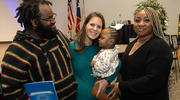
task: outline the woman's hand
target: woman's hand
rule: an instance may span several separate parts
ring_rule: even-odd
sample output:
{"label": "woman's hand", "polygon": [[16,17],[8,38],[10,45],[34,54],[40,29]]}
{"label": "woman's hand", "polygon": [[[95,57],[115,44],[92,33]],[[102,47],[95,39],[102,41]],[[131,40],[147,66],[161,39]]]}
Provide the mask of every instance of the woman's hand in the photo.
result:
{"label": "woman's hand", "polygon": [[111,89],[112,88],[111,92],[106,96],[111,98],[110,99],[110,100],[114,98],[118,92],[119,93],[120,93],[119,86],[119,82],[117,82],[115,83],[110,85]]}
{"label": "woman's hand", "polygon": [[106,79],[102,79],[98,81],[94,84],[99,84],[99,88],[96,96],[99,96],[100,91],[101,92],[105,92],[109,84]]}

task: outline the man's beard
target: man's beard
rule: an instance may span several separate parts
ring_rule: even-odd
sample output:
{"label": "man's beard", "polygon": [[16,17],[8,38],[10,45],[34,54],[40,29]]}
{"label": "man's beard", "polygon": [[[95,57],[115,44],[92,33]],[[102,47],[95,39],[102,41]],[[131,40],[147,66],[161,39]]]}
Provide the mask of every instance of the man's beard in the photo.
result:
{"label": "man's beard", "polygon": [[51,39],[57,36],[55,35],[57,34],[55,29],[54,31],[50,28],[55,24],[52,24],[46,27],[40,22],[39,22],[36,29],[35,30],[38,34],[41,39],[47,38],[45,39]]}

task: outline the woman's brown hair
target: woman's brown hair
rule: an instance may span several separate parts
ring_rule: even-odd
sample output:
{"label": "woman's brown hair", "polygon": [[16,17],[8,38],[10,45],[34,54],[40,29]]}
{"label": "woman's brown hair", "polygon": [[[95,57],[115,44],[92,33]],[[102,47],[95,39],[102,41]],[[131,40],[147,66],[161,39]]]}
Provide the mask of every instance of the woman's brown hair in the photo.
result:
{"label": "woman's brown hair", "polygon": [[[74,43],[76,43],[77,41],[78,45],[74,50],[74,51],[83,52],[85,49],[85,42],[86,30],[86,26],[90,20],[91,18],[95,17],[99,17],[102,21],[102,29],[106,28],[105,27],[105,21],[103,15],[99,12],[93,12],[89,14],[85,20],[85,22],[84,22],[82,27],[80,31],[75,35],[74,39]],[[98,43],[98,41],[99,37],[97,38],[95,40],[94,39],[92,44],[96,47],[99,48]]]}

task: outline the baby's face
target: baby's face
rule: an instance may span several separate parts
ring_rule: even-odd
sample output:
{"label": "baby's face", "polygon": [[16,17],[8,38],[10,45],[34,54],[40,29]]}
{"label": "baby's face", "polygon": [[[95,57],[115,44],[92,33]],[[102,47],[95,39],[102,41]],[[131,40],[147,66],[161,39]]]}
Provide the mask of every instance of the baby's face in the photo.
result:
{"label": "baby's face", "polygon": [[109,46],[109,42],[111,35],[110,34],[110,30],[108,29],[103,29],[100,35],[99,42],[99,46],[105,49],[110,49],[108,48]]}

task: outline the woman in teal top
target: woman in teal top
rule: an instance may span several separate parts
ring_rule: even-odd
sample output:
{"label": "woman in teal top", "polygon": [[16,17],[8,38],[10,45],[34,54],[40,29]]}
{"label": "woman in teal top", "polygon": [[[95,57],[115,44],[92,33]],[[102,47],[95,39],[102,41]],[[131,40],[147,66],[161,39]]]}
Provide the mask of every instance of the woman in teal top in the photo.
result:
{"label": "woman in teal top", "polygon": [[[76,99],[79,100],[95,100],[95,99],[92,95],[92,90],[97,78],[92,76],[92,70],[90,66],[90,64],[94,56],[95,55],[97,54],[99,50],[98,41],[97,41],[102,30],[103,29],[105,28],[105,24],[104,17],[98,12],[91,12],[87,17],[84,23],[82,28],[79,33],[77,33],[74,39],[74,41],[70,43],[70,48],[72,60],[72,64],[74,76],[78,84],[77,92],[76,95]],[[109,77],[106,78],[108,79],[101,80],[99,83],[99,87],[100,91],[104,92],[107,86],[108,86],[110,82],[114,80],[118,73],[121,67],[121,63],[119,60],[119,67],[117,67],[115,74]],[[110,91],[110,89],[107,89],[106,93],[108,94]]]}

